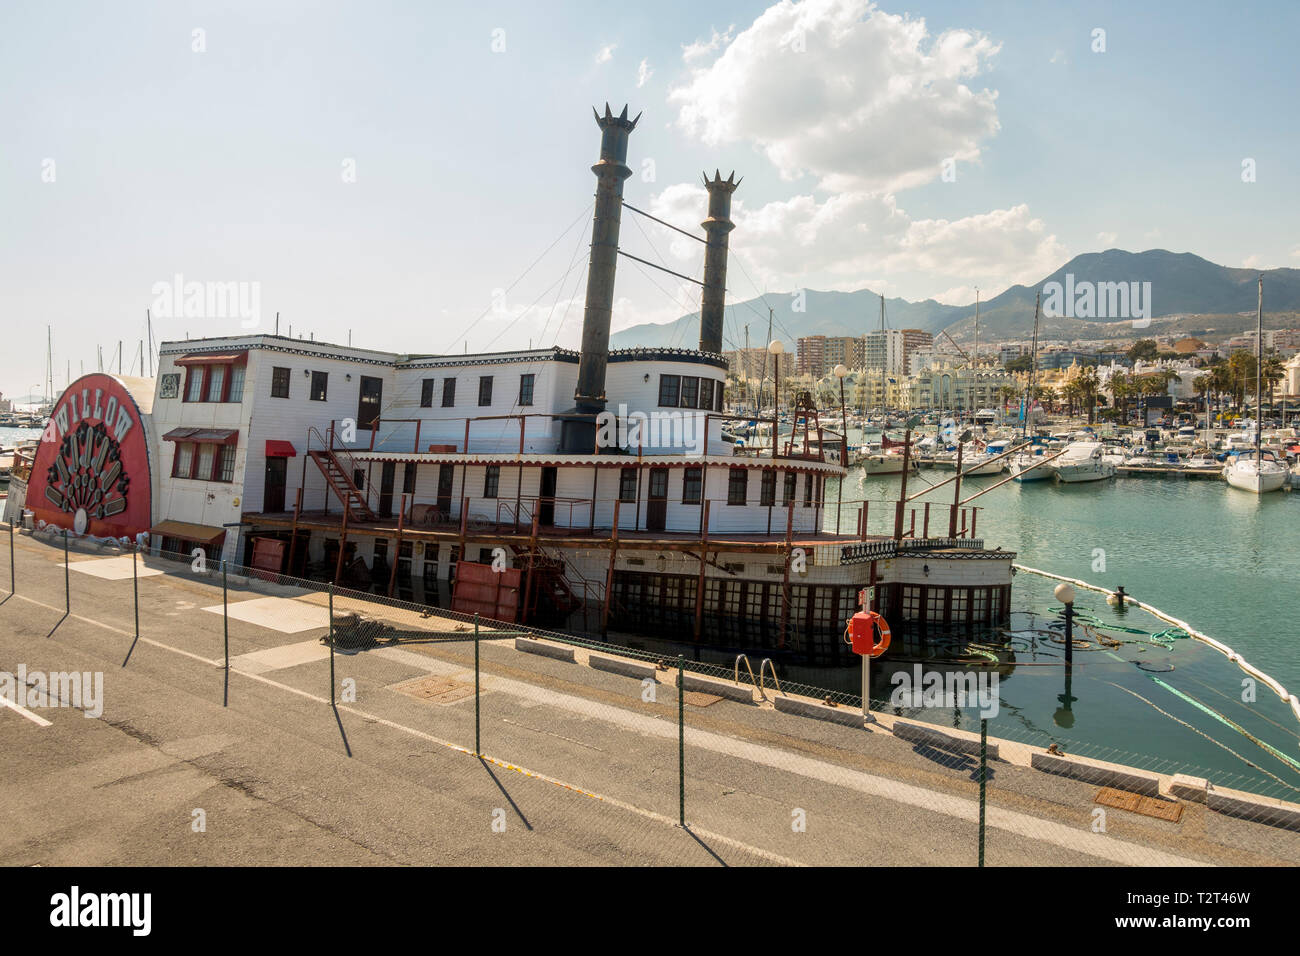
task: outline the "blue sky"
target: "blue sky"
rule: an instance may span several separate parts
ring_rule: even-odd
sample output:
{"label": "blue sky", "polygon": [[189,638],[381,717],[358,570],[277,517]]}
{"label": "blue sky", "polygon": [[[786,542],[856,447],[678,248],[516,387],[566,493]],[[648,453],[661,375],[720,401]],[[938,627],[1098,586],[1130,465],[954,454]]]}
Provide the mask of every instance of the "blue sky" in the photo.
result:
{"label": "blue sky", "polygon": [[[283,328],[375,348],[418,352],[575,343],[581,324],[582,274],[598,137],[590,106],[627,103],[645,114],[631,141],[627,200],[692,228],[703,216],[701,169],[739,172],[731,299],[803,288],[867,288],[961,304],[1041,277],[1073,255],[1110,247],[1190,251],[1227,265],[1300,267],[1294,38],[1300,34],[1300,4],[866,3],[855,0],[803,0],[799,3],[486,3],[468,5],[421,3],[7,3],[0,15],[0,306],[7,337],[0,359],[0,392],[19,395],[44,378],[45,325],[54,325],[56,386],[125,342],[129,367],[160,281],[257,282],[263,330],[279,310]],[[698,304],[691,286],[623,263],[614,326],[674,319]],[[659,228],[624,221],[625,249],[698,275],[699,252]],[[158,320],[161,338],[239,333],[235,316]],[[943,181],[940,164],[955,155],[956,181]],[[1256,182],[1240,180],[1245,158],[1256,161]],[[1092,51],[1094,28],[1105,29],[1106,52]]]}

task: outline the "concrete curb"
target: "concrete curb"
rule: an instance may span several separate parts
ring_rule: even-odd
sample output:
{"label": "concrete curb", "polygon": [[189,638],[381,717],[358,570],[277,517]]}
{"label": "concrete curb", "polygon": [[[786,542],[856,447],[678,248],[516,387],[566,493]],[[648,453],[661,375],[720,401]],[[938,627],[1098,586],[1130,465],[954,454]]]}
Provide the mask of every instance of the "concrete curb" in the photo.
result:
{"label": "concrete curb", "polygon": [[719,696],[751,705],[755,703],[753,685],[738,685],[685,673],[683,677],[683,689],[689,692],[693,691]]}
{"label": "concrete curb", "polygon": [[1286,803],[1246,792],[1224,788],[1210,787],[1207,796],[1207,804],[1210,809],[1223,814],[1286,829],[1300,831],[1300,805]]}
{"label": "concrete curb", "polygon": [[657,679],[659,672],[658,668],[653,664],[626,658],[610,656],[599,654],[592,652],[588,658],[588,664],[593,669],[633,677],[643,680],[647,678]]}
{"label": "concrete curb", "polygon": [[527,638],[517,637],[515,641],[515,650],[535,654],[572,663],[576,661],[573,647]]}
{"label": "concrete curb", "polygon": [[[892,731],[895,737],[919,743],[926,744],[960,752],[973,754],[978,756],[980,749],[979,735],[953,728],[943,728],[895,717]],[[996,741],[991,740],[987,744],[987,755],[989,759],[999,759],[999,748]]]}
{"label": "concrete curb", "polygon": [[1170,795],[1184,800],[1203,804],[1207,803],[1207,795],[1209,787],[1209,783],[1207,779],[1179,773],[1173,776],[1170,787]]}
{"label": "concrete curb", "polygon": [[1159,775],[1116,764],[1076,756],[1058,755],[1037,751],[1031,754],[1031,767],[1048,773],[1071,778],[1102,786],[1108,786],[1153,797],[1159,797]]}
{"label": "concrete curb", "polygon": [[797,716],[827,721],[859,728],[864,727],[864,718],[860,709],[843,706],[832,707],[822,702],[807,698],[780,695],[773,699],[775,710]]}

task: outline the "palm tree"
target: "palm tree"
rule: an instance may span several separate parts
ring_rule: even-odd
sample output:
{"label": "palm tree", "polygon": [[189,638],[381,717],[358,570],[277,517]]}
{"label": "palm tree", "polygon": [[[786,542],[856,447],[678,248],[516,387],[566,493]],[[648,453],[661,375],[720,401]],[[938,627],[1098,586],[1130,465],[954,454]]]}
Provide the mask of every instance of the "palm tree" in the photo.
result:
{"label": "palm tree", "polygon": [[1087,407],[1089,425],[1094,423],[1100,383],[1095,366],[1085,366],[1076,379],[1080,389],[1081,396]]}

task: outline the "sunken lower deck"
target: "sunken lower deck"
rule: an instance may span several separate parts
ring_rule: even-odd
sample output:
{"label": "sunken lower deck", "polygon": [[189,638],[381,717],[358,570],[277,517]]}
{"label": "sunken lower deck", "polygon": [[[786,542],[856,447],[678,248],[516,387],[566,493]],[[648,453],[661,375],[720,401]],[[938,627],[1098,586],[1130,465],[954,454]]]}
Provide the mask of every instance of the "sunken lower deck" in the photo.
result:
{"label": "sunken lower deck", "polygon": [[[503,548],[518,583],[511,612],[520,623],[588,632],[638,634],[679,642],[823,665],[858,661],[842,638],[847,621],[859,608],[859,592],[874,587],[873,605],[897,633],[975,633],[1008,623],[1013,553],[986,549],[978,538],[861,537],[841,535],[703,535],[546,529],[533,533],[508,525],[440,530],[402,528],[390,522],[353,523],[344,528],[338,515],[244,515],[244,554],[252,555],[253,539],[271,537],[286,540],[284,573],[339,581],[343,585],[392,594],[405,593],[411,581],[421,582],[421,592],[435,596],[448,586],[454,596],[458,564],[491,565],[496,548]],[[346,578],[352,567],[365,578],[360,582]]]}

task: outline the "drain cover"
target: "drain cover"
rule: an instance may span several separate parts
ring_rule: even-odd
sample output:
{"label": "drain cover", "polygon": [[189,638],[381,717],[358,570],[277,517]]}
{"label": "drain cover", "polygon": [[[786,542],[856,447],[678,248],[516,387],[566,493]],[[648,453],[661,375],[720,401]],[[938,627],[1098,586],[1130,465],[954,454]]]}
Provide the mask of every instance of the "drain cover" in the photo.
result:
{"label": "drain cover", "polygon": [[412,697],[441,704],[450,704],[473,695],[474,689],[472,684],[446,677],[431,675],[394,685],[392,689]]}
{"label": "drain cover", "polygon": [[1120,809],[1150,817],[1176,823],[1180,821],[1183,808],[1180,802],[1168,801],[1104,786],[1098,793],[1095,802],[1104,806]]}

